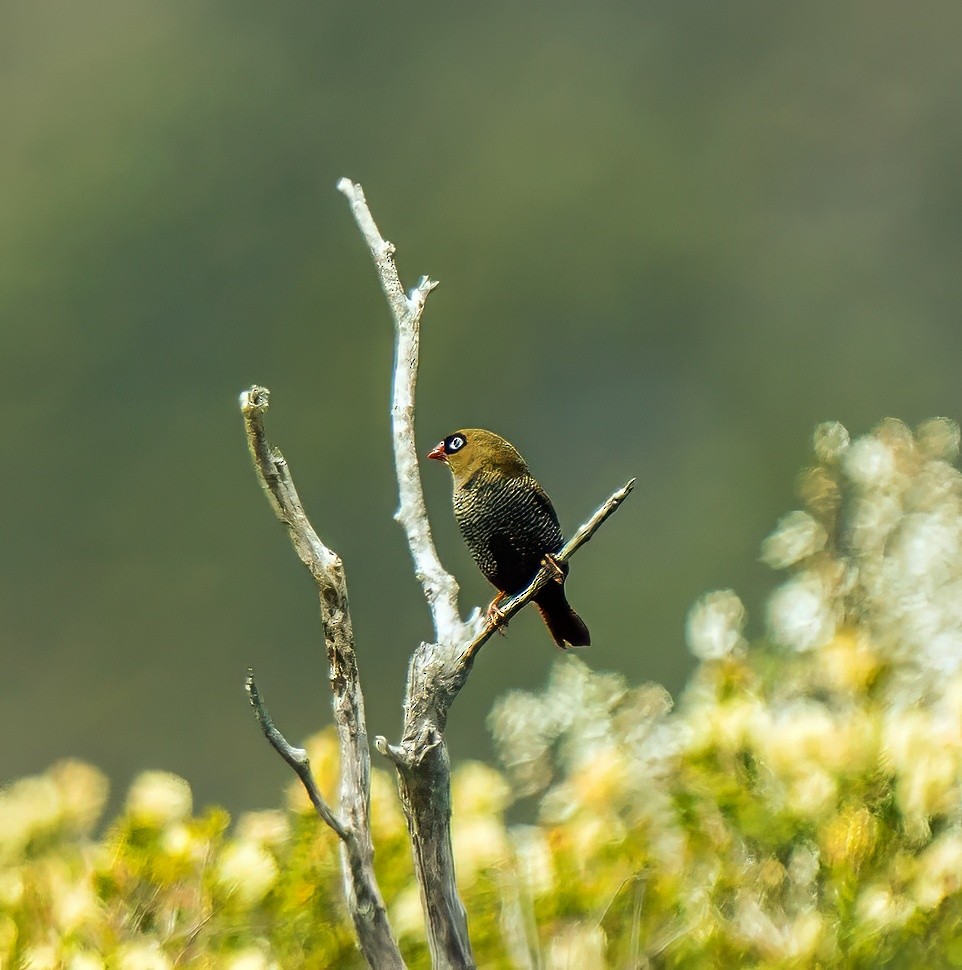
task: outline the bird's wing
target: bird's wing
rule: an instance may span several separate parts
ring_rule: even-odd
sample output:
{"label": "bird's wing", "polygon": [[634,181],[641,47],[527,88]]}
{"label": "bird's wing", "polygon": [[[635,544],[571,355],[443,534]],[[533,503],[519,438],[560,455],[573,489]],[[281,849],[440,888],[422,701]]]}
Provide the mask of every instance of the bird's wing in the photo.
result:
{"label": "bird's wing", "polygon": [[531,478],[530,483],[530,492],[531,498],[536,508],[547,515],[560,530],[560,523],[552,502],[542,486],[535,479]]}

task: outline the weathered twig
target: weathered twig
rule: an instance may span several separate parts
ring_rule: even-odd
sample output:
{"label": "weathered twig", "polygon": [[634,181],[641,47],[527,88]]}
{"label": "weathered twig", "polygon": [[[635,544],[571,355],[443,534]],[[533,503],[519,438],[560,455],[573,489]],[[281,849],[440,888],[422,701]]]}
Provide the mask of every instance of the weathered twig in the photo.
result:
{"label": "weathered twig", "polygon": [[319,816],[335,833],[345,843],[356,841],[353,833],[346,829],[334,814],[321,793],[310,766],[306,750],[290,744],[281,732],[276,728],[262,699],[254,677],[253,670],[249,667],[245,683],[256,718],[267,740],[284,761],[292,768],[299,778]]}
{"label": "weathered twig", "polygon": [[[414,434],[414,401],[418,362],[418,326],[426,297],[434,285],[424,276],[416,289],[406,298],[393,259],[394,247],[382,238],[371,215],[360,185],[343,178],[337,186],[351,202],[352,212],[370,250],[395,323],[396,351],[392,402],[393,434],[399,493],[398,521],[403,525],[417,573],[433,615],[437,642],[420,644],[409,663],[403,735],[399,745],[390,745],[383,736],[376,739],[376,748],[397,766],[402,803],[406,814],[424,910],[433,965],[437,968],[474,968],[465,911],[457,890],[450,831],[450,764],[443,735],[450,706],[465,683],[479,649],[496,628],[488,622],[478,630],[462,622],[457,607],[458,584],[441,566],[433,542],[424,501]],[[566,561],[619,505],[633,486],[633,480],[613,495],[557,556]],[[510,600],[501,611],[508,618],[524,606],[548,580],[549,572],[542,570],[527,589]]]}
{"label": "weathered twig", "polygon": [[393,256],[396,247],[381,236],[367,205],[362,186],[345,178],[339,181],[337,187],[349,200],[352,213],[372,255],[394,322],[396,341],[391,413],[395,462],[399,491],[399,506],[395,517],[405,531],[416,574],[432,614],[438,643],[456,643],[463,637],[464,631],[458,608],[458,583],[444,568],[435,549],[425,505],[414,432],[415,394],[419,355],[419,322],[428,295],[438,284],[424,275],[407,297],[400,282]]}
{"label": "weathered twig", "polygon": [[475,966],[468,933],[465,909],[457,890],[450,830],[450,765],[443,737],[433,724],[414,719],[414,710],[436,692],[418,673],[440,673],[444,666],[442,656],[452,656],[467,635],[457,607],[458,583],[442,566],[434,546],[424,500],[414,432],[414,402],[418,363],[419,321],[426,297],[433,285],[426,276],[406,298],[393,260],[394,246],[382,238],[368,207],[361,185],[342,178],[337,187],[349,199],[353,216],[369,248],[394,321],[396,349],[392,399],[392,428],[399,501],[396,517],[404,529],[415,569],[433,618],[437,643],[421,643],[409,665],[404,730],[401,746],[394,748],[378,737],[377,748],[393,760],[398,770],[401,800],[406,816],[425,917],[432,964],[438,970],[461,970]]}
{"label": "weathered twig", "polygon": [[339,739],[341,777],[340,792],[340,818],[333,813],[321,797],[304,754],[291,746],[274,726],[250,675],[247,684],[258,720],[269,741],[298,774],[321,818],[337,833],[341,841],[341,857],[347,903],[364,957],[372,967],[399,970],[405,966],[390,926],[374,872],[369,813],[370,785],[370,755],[363,700],[357,667],[345,576],[341,559],[322,542],[304,512],[285,459],[268,441],[263,421],[270,397],[267,389],[255,386],[241,394],[241,404],[248,444],[261,484],[278,518],[286,525],[294,548],[315,579],[319,593],[323,630],[329,663],[335,722]]}

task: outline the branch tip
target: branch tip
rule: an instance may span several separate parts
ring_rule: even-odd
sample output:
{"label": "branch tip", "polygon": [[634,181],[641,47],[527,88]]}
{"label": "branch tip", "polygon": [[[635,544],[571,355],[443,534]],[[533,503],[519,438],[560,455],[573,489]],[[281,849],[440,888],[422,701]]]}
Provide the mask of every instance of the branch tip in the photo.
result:
{"label": "branch tip", "polygon": [[375,747],[378,752],[400,768],[408,767],[409,759],[402,747],[390,744],[383,735],[375,737]]}
{"label": "branch tip", "polygon": [[439,286],[439,281],[432,280],[426,275],[421,277],[417,285],[409,292],[409,300],[413,303],[420,305],[426,298],[429,293]]}
{"label": "branch tip", "polygon": [[253,675],[253,671],[249,670],[245,682],[245,688],[249,696],[249,701],[256,713],[258,709],[262,704],[256,682]]}
{"label": "branch tip", "polygon": [[255,717],[267,739],[273,744],[272,735],[275,729],[265,704],[261,697],[252,669],[249,668],[245,683],[245,687],[248,693],[250,703],[254,711]]}
{"label": "branch tip", "polygon": [[343,177],[337,181],[336,189],[352,200],[359,194],[363,198],[363,191],[359,183],[356,183],[347,177]]}
{"label": "branch tip", "polygon": [[256,385],[250,387],[239,394],[239,401],[241,409],[246,416],[252,413],[262,413],[267,411],[269,407],[269,403],[270,389]]}

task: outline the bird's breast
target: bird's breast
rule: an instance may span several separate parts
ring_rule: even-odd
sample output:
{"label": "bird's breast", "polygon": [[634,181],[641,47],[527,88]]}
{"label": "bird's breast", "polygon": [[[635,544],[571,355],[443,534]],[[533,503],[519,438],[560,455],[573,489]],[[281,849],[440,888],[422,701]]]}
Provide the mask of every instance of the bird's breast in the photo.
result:
{"label": "bird's breast", "polygon": [[462,536],[480,570],[491,583],[501,590],[514,592],[524,587],[535,574],[545,554],[558,551],[564,541],[555,511],[540,485],[530,476],[511,477],[480,473],[454,492],[454,514]]}

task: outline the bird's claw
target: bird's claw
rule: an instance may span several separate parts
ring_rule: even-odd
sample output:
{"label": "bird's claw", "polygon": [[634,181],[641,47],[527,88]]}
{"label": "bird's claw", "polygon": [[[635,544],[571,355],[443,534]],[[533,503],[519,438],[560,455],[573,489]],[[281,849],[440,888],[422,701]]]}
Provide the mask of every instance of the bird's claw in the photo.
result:
{"label": "bird's claw", "polygon": [[488,624],[493,626],[502,636],[506,636],[506,628],[508,620],[504,613],[498,608],[498,604],[505,598],[505,593],[500,593],[489,605],[485,612],[485,618]]}
{"label": "bird's claw", "polygon": [[560,565],[553,555],[547,553],[542,560],[542,566],[548,570],[553,580],[559,584],[563,584],[565,580],[565,574]]}

